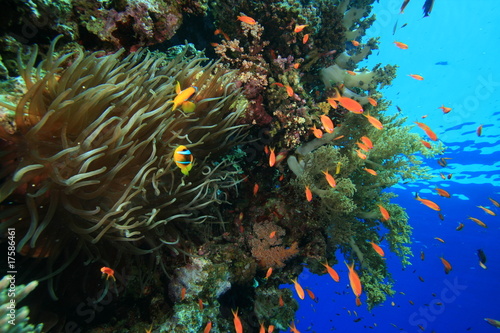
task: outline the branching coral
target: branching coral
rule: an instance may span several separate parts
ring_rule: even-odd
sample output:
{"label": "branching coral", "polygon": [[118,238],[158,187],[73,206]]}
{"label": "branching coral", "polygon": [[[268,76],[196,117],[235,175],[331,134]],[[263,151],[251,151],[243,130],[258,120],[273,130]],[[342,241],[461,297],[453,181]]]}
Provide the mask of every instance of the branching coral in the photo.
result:
{"label": "branching coral", "polygon": [[[59,59],[54,56],[55,40],[45,60],[34,68],[38,52],[33,48],[28,64],[18,63],[27,90],[15,105],[1,101],[2,106],[14,112],[15,134],[1,129],[2,163],[0,198],[3,203],[0,214],[2,232],[15,225],[19,239],[16,250],[29,257],[49,258],[49,270],[58,272],[65,266],[53,267],[56,258],[63,255],[66,259],[65,265],[83,249],[87,260],[101,260],[106,263],[120,257],[112,255],[126,251],[138,254],[151,252],[162,243],[175,244],[187,226],[186,222],[203,222],[208,216],[202,212],[211,203],[220,202],[218,188],[235,185],[231,171],[225,171],[223,163],[213,168],[209,161],[226,153],[229,148],[243,139],[243,126],[235,124],[244,108],[239,91],[231,84],[234,73],[219,68],[213,63],[201,65],[206,59],[182,54],[168,62],[164,55],[141,51],[120,60],[123,50],[110,56],[102,56],[98,53],[63,54]],[[187,114],[172,108],[177,80],[183,89],[192,85],[199,89],[192,99],[196,104],[195,112]],[[189,147],[195,159],[193,169],[185,178],[173,162],[173,151],[180,143]]]}

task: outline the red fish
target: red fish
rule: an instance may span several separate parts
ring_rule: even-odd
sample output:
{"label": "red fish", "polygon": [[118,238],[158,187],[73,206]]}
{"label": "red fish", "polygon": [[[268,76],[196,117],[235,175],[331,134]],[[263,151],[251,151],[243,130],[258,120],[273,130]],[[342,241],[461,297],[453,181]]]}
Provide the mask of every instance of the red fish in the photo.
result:
{"label": "red fish", "polygon": [[394,43],[398,48],[403,49],[408,49],[408,45],[404,43],[396,41],[394,41]]}
{"label": "red fish", "polygon": [[421,80],[420,81],[424,80],[423,76],[416,74],[409,74],[409,76],[417,80]]}
{"label": "red fish", "polygon": [[237,16],[237,19],[241,21],[242,22],[252,25],[255,25],[257,22],[252,18],[248,16],[242,15],[241,16]]}

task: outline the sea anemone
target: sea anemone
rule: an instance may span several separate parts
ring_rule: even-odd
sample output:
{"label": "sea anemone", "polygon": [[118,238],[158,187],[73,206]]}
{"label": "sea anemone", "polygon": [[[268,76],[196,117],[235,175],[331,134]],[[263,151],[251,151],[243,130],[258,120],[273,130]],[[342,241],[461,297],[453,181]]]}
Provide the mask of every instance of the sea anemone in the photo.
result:
{"label": "sea anemone", "polygon": [[[0,202],[0,231],[5,235],[7,228],[16,228],[17,250],[23,256],[48,260],[46,279],[62,271],[79,254],[83,253],[88,262],[99,260],[104,263],[116,262],[122,253],[149,254],[162,244],[175,245],[184,232],[183,228],[190,222],[202,222],[208,217],[203,210],[212,203],[221,201],[219,188],[234,185],[233,173],[221,163],[214,166],[213,162],[243,140],[246,128],[236,123],[246,106],[238,90],[233,88],[233,73],[199,56],[187,56],[187,49],[174,59],[169,59],[163,54],[142,50],[123,58],[123,50],[111,55],[78,51],[55,56],[56,37],[44,60],[35,68],[38,51],[36,46],[32,49],[29,61],[25,64],[19,55],[18,66],[26,89],[15,105],[0,101],[0,106],[12,113],[12,131],[0,127]],[[184,113],[181,108],[173,109],[177,81],[181,88],[196,86],[198,91],[190,98],[196,105],[194,112]],[[194,166],[186,177],[173,162],[173,152],[178,145],[187,145],[194,157]]]}

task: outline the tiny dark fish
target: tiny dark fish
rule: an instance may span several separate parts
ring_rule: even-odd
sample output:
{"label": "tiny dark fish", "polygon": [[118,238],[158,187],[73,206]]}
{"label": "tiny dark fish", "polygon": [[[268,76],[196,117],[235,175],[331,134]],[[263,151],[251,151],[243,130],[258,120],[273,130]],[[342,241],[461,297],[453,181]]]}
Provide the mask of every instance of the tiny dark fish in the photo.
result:
{"label": "tiny dark fish", "polygon": [[398,23],[398,20],[396,20],[396,22],[393,28],[393,36],[396,32]]}
{"label": "tiny dark fish", "polygon": [[404,11],[404,10],[410,1],[411,0],[404,0],[400,9],[400,13],[403,13]]}
{"label": "tiny dark fish", "polygon": [[403,28],[407,26],[407,23],[405,23],[399,28]]}
{"label": "tiny dark fish", "polygon": [[425,17],[429,16],[432,11],[434,3],[434,0],[426,0],[422,8],[424,13],[424,17]]}
{"label": "tiny dark fish", "polygon": [[398,112],[402,112],[402,109],[398,106],[396,106],[396,107],[398,111]]}
{"label": "tiny dark fish", "polygon": [[443,220],[445,219],[443,214],[442,213],[438,213],[438,215],[441,221],[445,221]]}
{"label": "tiny dark fish", "polygon": [[447,179],[451,179],[453,175],[451,173],[447,175]]}
{"label": "tiny dark fish", "polygon": [[358,322],[362,320],[362,318],[360,317],[358,318],[357,318],[352,321],[357,322]]}
{"label": "tiny dark fish", "polygon": [[418,276],[418,277],[421,282],[425,282],[424,278],[420,276]]}
{"label": "tiny dark fish", "polygon": [[421,250],[420,257],[422,261],[425,259],[425,253],[422,251]]}
{"label": "tiny dark fish", "polygon": [[446,61],[438,61],[440,62],[436,62],[435,65],[448,65],[448,62]]}
{"label": "tiny dark fish", "polygon": [[444,158],[440,158],[437,162],[440,166],[445,167],[449,164],[447,162]]}
{"label": "tiny dark fish", "polygon": [[478,249],[477,252],[478,257],[481,263],[482,262],[484,264],[486,263],[487,259],[485,254],[483,250],[482,249]]}

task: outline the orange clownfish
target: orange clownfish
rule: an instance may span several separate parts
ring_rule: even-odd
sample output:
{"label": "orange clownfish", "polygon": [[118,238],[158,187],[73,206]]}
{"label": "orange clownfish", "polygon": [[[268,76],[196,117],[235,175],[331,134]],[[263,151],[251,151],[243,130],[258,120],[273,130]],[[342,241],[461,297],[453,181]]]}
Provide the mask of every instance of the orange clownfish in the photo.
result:
{"label": "orange clownfish", "polygon": [[193,162],[194,159],[191,153],[187,148],[186,146],[180,145],[175,149],[174,154],[174,161],[177,166],[181,169],[181,171],[184,175],[188,175],[190,170],[192,169],[194,163]]}
{"label": "orange clownfish", "polygon": [[114,275],[114,270],[108,267],[103,267],[99,270],[102,272],[103,276],[106,275],[107,275],[106,280],[110,278],[111,277],[115,282],[116,280],[116,279]]}
{"label": "orange clownfish", "polygon": [[240,15],[242,16],[237,16],[237,19],[242,22],[252,25],[255,25],[257,23],[256,20],[250,17],[245,15]]}
{"label": "orange clownfish", "polygon": [[193,112],[195,109],[196,105],[192,102],[188,101],[189,98],[195,93],[196,93],[198,88],[194,86],[189,87],[181,91],[180,84],[177,80],[175,90],[177,94],[173,101],[173,105],[172,110],[173,111],[180,105],[182,106],[182,110],[185,112]]}

